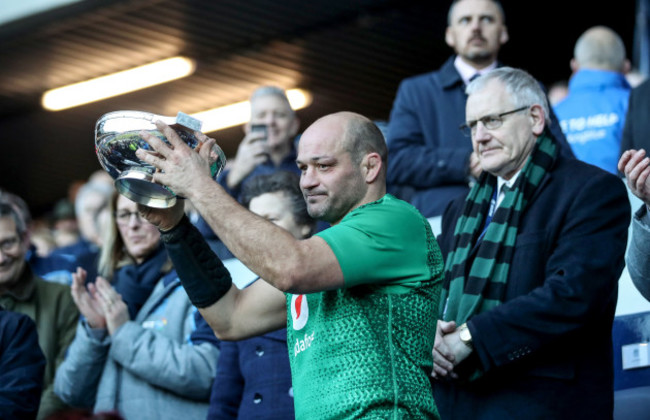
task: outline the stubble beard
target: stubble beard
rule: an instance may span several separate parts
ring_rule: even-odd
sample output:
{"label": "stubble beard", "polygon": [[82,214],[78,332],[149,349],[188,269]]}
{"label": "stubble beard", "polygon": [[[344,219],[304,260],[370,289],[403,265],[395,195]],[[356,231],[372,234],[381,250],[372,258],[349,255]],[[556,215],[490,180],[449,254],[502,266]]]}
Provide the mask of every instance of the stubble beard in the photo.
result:
{"label": "stubble beard", "polygon": [[478,51],[471,51],[465,54],[464,57],[467,61],[483,65],[489,65],[493,60],[493,55],[491,52],[484,50]]}
{"label": "stubble beard", "polygon": [[314,219],[329,222],[327,219],[327,215],[330,208],[329,203],[315,203],[311,204],[307,201],[307,211],[310,216]]}

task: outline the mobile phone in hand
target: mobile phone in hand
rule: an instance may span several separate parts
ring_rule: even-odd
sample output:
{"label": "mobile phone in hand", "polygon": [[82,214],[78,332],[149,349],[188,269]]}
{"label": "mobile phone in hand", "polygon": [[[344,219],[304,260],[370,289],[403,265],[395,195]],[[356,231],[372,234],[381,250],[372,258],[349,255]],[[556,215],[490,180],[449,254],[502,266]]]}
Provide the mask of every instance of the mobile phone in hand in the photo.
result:
{"label": "mobile phone in hand", "polygon": [[265,136],[259,140],[265,141],[267,136],[267,126],[264,124],[252,124],[250,130],[252,132],[262,132],[264,135]]}

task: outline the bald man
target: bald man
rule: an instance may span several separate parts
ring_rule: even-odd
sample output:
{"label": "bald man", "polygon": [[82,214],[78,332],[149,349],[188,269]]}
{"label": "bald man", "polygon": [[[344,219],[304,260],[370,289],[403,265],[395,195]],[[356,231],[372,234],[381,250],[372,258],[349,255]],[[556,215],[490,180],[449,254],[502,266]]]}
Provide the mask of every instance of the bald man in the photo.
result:
{"label": "bald man", "polygon": [[573,58],[570,63],[573,74],[569,82],[569,92],[567,97],[553,108],[560,121],[560,125],[577,158],[616,175],[620,147],[631,88],[624,75],[629,71],[630,64],[626,57],[625,47],[619,35],[608,27],[597,26],[589,29],[580,36],[575,45]]}
{"label": "bald man", "polygon": [[310,126],[301,136],[296,163],[301,173],[300,184],[309,214],[313,217],[330,223],[331,227],[307,239],[297,239],[286,231],[243,208],[210,178],[209,153],[214,140],[197,133],[206,145],[197,153],[186,147],[168,126],[157,124],[171,142],[171,147],[145,132],[141,135],[158,154],[139,149],[137,156],[165,172],[155,174],[155,180],[190,200],[232,252],[263,279],[247,289],[239,290],[231,284],[230,276],[183,214],[182,205],[166,210],[142,208],[144,215],[162,231],[163,240],[188,294],[221,339],[233,340],[254,336],[286,326],[293,383],[296,418],[438,418],[428,375],[432,366],[429,355],[435,331],[435,317],[440,292],[442,261],[439,249],[427,221],[414,207],[386,193],[386,145],[381,133],[373,122],[358,114],[343,112],[323,117]]}

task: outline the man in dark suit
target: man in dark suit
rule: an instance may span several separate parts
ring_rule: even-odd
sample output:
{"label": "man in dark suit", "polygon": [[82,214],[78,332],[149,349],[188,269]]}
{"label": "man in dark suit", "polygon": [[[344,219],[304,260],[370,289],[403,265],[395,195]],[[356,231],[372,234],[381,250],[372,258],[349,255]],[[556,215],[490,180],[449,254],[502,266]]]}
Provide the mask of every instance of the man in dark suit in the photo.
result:
{"label": "man in dark suit", "polygon": [[650,300],[650,260],[648,256],[650,252],[650,160],[647,156],[650,151],[650,100],[650,80],[647,80],[637,87],[633,89],[630,95],[628,112],[623,135],[621,154],[618,166],[619,172],[624,175],[628,187],[633,194],[643,201],[643,205],[636,211],[632,221],[632,236],[627,257],[627,265],[630,276],[637,289],[646,299]]}
{"label": "man in dark suit", "polygon": [[[631,192],[644,203],[636,210],[632,220],[632,233],[627,255],[627,266],[632,282],[644,298],[650,300],[650,253],[650,161],[644,149],[639,150],[631,149],[623,152],[618,164],[619,171],[624,174],[626,183]],[[650,108],[647,108],[645,117],[646,121]],[[650,135],[649,129],[647,135]]]}
{"label": "man in dark suit", "polygon": [[621,157],[625,151],[632,149],[636,150],[643,149],[650,152],[650,118],[647,117],[650,115],[650,80],[646,80],[630,92],[629,104],[626,119],[621,146],[620,153]]}
{"label": "man in dark suit", "polygon": [[593,166],[563,156],[547,127],[549,109],[545,95],[536,80],[525,71],[503,67],[478,78],[467,87],[466,130],[471,135],[473,147],[483,172],[466,198],[455,199],[444,213],[439,241],[446,262],[440,316],[433,353],[435,386],[434,397],[443,419],[536,419],[611,418],[613,410],[613,370],[611,328],[617,300],[617,282],[623,268],[630,209],[624,184],[615,176]]}
{"label": "man in dark suit", "polygon": [[[387,177],[389,191],[410,202],[427,218],[440,216],[449,202],[457,197],[466,195],[469,190],[468,184],[481,174],[477,156],[473,154],[470,141],[461,135],[457,128],[465,121],[465,109],[466,97],[464,89],[469,80],[477,75],[484,74],[500,66],[497,59],[500,48],[509,40],[503,9],[497,0],[454,0],[449,10],[445,41],[456,52],[436,71],[404,79],[399,86],[390,116],[387,140],[390,155]],[[565,153],[572,156],[570,148],[551,110],[551,132],[561,143]]]}

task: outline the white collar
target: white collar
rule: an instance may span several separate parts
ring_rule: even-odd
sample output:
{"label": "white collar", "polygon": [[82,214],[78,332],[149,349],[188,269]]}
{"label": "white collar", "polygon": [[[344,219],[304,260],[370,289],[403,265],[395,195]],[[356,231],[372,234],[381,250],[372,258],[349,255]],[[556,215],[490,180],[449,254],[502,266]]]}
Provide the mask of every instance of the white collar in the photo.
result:
{"label": "white collar", "polygon": [[482,75],[496,68],[498,63],[495,61],[488,66],[480,70],[476,69],[469,64],[462,60],[460,56],[457,55],[454,61],[454,65],[466,85],[469,83],[469,79],[477,73],[480,75]]}
{"label": "white collar", "polygon": [[515,173],[515,175],[508,180],[505,180],[505,179],[501,177],[497,177],[498,189],[499,194],[505,184],[508,188],[512,188],[514,184],[521,172],[521,169]]}

